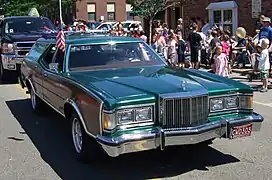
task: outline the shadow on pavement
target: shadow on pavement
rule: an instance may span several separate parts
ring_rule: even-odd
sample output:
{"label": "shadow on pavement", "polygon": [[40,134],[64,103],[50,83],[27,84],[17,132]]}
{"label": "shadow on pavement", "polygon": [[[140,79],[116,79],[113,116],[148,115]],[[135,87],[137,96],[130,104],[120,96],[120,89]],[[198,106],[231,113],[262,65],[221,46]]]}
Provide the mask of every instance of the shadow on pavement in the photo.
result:
{"label": "shadow on pavement", "polygon": [[18,81],[16,77],[13,77],[7,80],[3,81],[0,80],[0,85],[5,85],[14,84],[18,84]]}
{"label": "shadow on pavement", "polygon": [[88,164],[79,163],[75,158],[69,131],[69,124],[61,117],[52,111],[45,117],[40,117],[33,114],[30,107],[28,98],[23,100],[7,101],[6,103],[9,108],[26,133],[30,138],[42,157],[60,177],[62,179],[135,179],[144,179],[176,176],[193,170],[208,170],[208,167],[231,163],[239,162],[239,159],[227,154],[223,154],[215,149],[208,146],[200,146],[200,145],[169,148],[162,152],[158,150],[149,151],[124,155],[114,159],[104,160]]}

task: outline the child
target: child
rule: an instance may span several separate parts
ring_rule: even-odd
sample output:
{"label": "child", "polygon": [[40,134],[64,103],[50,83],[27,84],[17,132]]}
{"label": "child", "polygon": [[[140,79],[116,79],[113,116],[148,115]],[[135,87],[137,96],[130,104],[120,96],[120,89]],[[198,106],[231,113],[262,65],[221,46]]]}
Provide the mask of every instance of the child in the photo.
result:
{"label": "child", "polygon": [[268,52],[269,40],[267,39],[261,39],[259,44],[257,45],[260,46],[262,50],[261,51],[259,59],[259,63],[258,67],[261,72],[261,77],[263,82],[263,86],[260,92],[267,92],[268,90],[268,77],[270,65],[269,58],[269,50]]}
{"label": "child", "polygon": [[229,76],[228,71],[228,60],[226,54],[222,53],[223,49],[222,46],[217,46],[215,50],[216,53],[214,57],[215,69],[215,74],[216,74],[223,77],[227,77]]}
{"label": "child", "polygon": [[222,46],[222,54],[223,52],[226,56],[228,60],[228,71],[229,75],[231,73],[231,69],[229,57],[230,53],[230,47],[229,36],[225,34],[224,36],[223,34],[223,41],[221,42]]}
{"label": "child", "polygon": [[176,39],[176,38],[174,34],[170,34],[169,37],[170,38],[168,44],[169,42],[168,47],[168,56],[170,60],[170,62],[172,65],[176,65],[177,61],[178,61],[177,52],[177,45],[176,47],[177,43],[175,39]]}

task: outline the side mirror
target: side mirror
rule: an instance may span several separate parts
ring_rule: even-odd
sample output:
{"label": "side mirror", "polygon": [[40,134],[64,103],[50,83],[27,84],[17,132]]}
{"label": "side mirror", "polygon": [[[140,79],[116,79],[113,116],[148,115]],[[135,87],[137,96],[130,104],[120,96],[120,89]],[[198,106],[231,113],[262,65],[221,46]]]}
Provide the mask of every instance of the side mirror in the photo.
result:
{"label": "side mirror", "polygon": [[49,65],[49,69],[54,72],[58,73],[59,72],[58,68],[59,70],[59,63],[50,63]]}

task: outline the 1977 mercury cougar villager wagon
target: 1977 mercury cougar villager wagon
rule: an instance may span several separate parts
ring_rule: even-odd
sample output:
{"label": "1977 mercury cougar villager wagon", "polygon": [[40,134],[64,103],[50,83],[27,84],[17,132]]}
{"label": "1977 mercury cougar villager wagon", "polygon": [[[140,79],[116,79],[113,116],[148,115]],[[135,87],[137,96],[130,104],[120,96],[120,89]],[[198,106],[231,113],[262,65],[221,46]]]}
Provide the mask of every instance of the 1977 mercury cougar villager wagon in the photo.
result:
{"label": "1977 mercury cougar villager wagon", "polygon": [[165,62],[151,47],[139,39],[127,37],[97,36],[92,36],[88,34],[75,34],[66,37],[66,49],[64,53],[56,48],[55,39],[39,39],[32,48],[28,55],[23,61],[21,69],[24,83],[31,95],[31,104],[34,111],[43,111],[42,105],[47,104],[71,122],[71,133],[76,154],[80,157],[96,156],[98,151],[102,149],[110,156],[115,157],[122,154],[158,148],[162,150],[168,146],[192,144],[210,141],[216,138],[227,138],[231,139],[246,136],[250,136],[252,131],[259,131],[264,118],[253,111],[253,92],[251,88],[241,83],[206,72],[191,69],[171,68]]}

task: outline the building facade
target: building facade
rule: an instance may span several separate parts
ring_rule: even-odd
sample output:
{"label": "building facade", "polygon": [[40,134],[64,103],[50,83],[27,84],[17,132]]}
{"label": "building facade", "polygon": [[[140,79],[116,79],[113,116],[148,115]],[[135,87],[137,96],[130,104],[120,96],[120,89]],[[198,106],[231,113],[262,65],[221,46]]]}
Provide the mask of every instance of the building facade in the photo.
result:
{"label": "building facade", "polygon": [[76,3],[76,18],[78,19],[82,19],[88,21],[97,21],[101,20],[106,21],[117,21],[134,20],[133,14],[132,13],[132,9],[130,5],[126,4],[126,0],[77,0]]}
{"label": "building facade", "polygon": [[249,35],[255,35],[255,25],[259,15],[262,14],[272,18],[272,10],[271,12],[272,5],[271,0],[237,0],[233,1],[213,0],[185,0],[183,7],[175,8],[170,8],[166,10],[165,15],[165,20],[169,24],[171,28],[175,28],[175,25],[178,18],[183,17],[184,21],[184,25],[186,29],[188,28],[190,19],[199,17],[204,20],[206,20],[211,26],[215,24],[220,25],[229,30],[235,35],[237,27],[244,27],[247,31]]}

